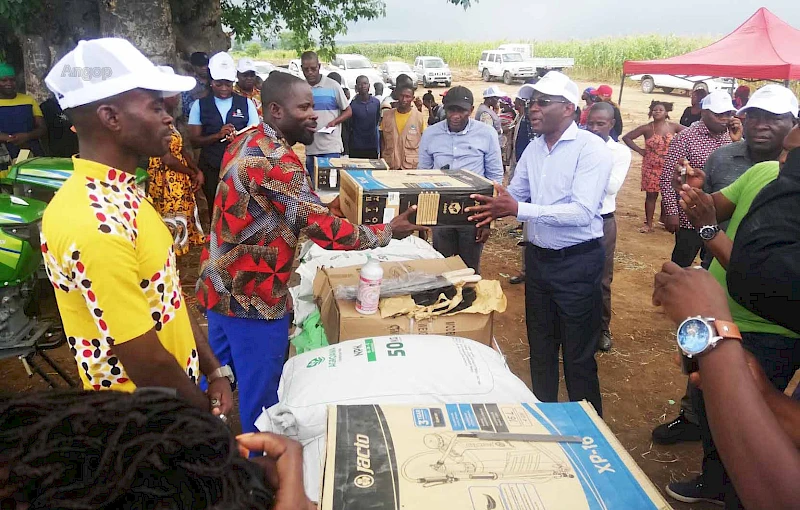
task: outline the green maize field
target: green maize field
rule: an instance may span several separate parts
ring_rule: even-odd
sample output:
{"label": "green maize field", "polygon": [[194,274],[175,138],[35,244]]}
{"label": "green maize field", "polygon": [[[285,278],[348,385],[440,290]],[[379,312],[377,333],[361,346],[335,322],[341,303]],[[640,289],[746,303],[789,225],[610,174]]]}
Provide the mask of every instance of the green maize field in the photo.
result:
{"label": "green maize field", "polygon": [[[551,41],[520,41],[532,45],[535,57],[570,57],[575,59],[575,68],[570,74],[576,76],[597,79],[610,79],[620,77],[624,60],[643,60],[664,58],[682,54],[705,46],[717,39],[713,37],[689,37],[645,35],[585,40]],[[512,41],[501,41],[477,42],[447,42],[425,41],[401,43],[366,43],[338,46],[336,52],[363,54],[375,64],[386,60],[403,60],[411,64],[416,57],[422,55],[440,56],[453,68],[476,68],[481,52]],[[286,61],[294,55],[286,51],[263,51],[259,58],[275,61]]]}

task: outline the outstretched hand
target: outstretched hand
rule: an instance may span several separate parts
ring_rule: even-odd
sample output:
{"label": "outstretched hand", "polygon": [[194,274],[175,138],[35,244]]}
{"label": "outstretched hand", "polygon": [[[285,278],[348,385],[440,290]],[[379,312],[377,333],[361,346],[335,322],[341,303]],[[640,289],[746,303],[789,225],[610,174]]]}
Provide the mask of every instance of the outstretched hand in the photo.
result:
{"label": "outstretched hand", "polygon": [[416,205],[410,207],[404,212],[392,219],[392,220],[389,224],[392,229],[392,234],[395,239],[402,239],[410,235],[415,232],[425,233],[426,237],[430,229],[429,227],[417,225],[410,220],[411,215],[416,213],[417,209]]}
{"label": "outstretched hand", "polygon": [[666,262],[662,267],[662,271],[655,276],[653,297],[652,301],[655,306],[662,306],[668,317],[677,324],[691,316],[713,317],[718,319],[731,321],[726,292],[709,272],[703,269],[691,268],[683,268],[672,262]]}
{"label": "outstretched hand", "polygon": [[477,227],[480,228],[489,225],[493,220],[504,217],[511,216],[517,216],[518,212],[518,203],[502,185],[494,184],[496,196],[492,197],[475,194],[469,196],[481,204],[464,209],[469,215],[468,220],[477,222]]}
{"label": "outstretched hand", "polygon": [[717,221],[715,206],[714,201],[711,195],[704,193],[701,189],[693,188],[688,185],[684,185],[680,192],[680,206],[683,210],[694,227],[698,228],[709,225],[715,225]]}

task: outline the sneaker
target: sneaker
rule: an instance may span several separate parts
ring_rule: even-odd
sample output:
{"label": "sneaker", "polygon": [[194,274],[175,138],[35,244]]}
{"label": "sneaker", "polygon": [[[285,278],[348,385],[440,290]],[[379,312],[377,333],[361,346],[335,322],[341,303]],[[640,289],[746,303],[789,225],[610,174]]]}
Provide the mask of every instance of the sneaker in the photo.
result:
{"label": "sneaker", "polygon": [[693,503],[706,502],[720,506],[724,506],[724,496],[716,490],[706,486],[701,475],[694,479],[688,481],[671,483],[666,486],[666,493],[671,497],[679,501],[686,503]]}
{"label": "sneaker", "polygon": [[599,342],[598,349],[601,351],[606,352],[610,351],[613,345],[613,338],[610,331],[603,331]]}
{"label": "sneaker", "polygon": [[701,437],[700,426],[692,423],[687,419],[682,410],[678,417],[669,423],[660,425],[653,430],[652,434],[652,438],[655,443],[665,445],[674,444],[679,442],[700,441]]}
{"label": "sneaker", "polygon": [[516,276],[512,277],[509,279],[509,283],[513,285],[521,284],[525,282],[525,273],[523,272]]}

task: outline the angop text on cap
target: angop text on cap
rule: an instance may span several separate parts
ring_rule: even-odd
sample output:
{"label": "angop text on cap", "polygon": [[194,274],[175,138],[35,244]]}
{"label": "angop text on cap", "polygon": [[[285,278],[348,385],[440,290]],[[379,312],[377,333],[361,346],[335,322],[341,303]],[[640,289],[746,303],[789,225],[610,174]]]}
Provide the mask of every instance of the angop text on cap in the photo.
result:
{"label": "angop text on cap", "polygon": [[95,78],[99,78],[102,80],[106,80],[112,76],[113,72],[111,67],[89,66],[72,66],[65,64],[61,72],[61,77],[70,77],[83,79],[85,81],[90,81]]}

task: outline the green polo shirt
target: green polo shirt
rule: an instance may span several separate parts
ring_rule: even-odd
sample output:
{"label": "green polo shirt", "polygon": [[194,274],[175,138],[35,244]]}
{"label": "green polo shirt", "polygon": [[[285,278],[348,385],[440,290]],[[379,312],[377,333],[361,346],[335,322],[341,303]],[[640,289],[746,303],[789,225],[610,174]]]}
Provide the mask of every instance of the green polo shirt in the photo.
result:
{"label": "green polo shirt", "polygon": [[[736,232],[742,220],[749,210],[754,199],[763,188],[777,178],[779,173],[779,165],[777,161],[769,161],[754,165],[730,185],[719,191],[736,206],[728,225],[726,233],[731,239],[735,241]],[[728,295],[728,301],[733,320],[742,332],[766,333],[779,335],[791,338],[800,338],[800,335],[773,323],[753,313],[740,305]],[[726,271],[715,258],[708,270],[726,290]]]}

